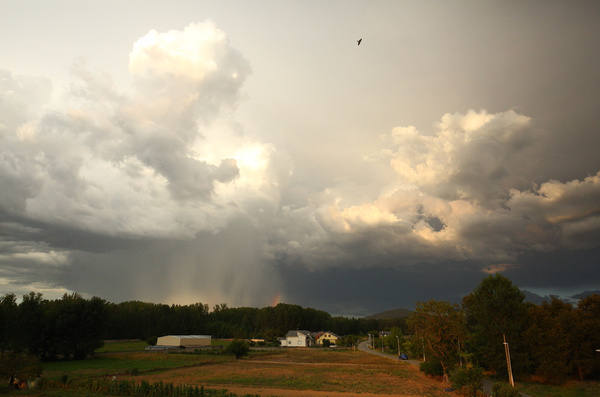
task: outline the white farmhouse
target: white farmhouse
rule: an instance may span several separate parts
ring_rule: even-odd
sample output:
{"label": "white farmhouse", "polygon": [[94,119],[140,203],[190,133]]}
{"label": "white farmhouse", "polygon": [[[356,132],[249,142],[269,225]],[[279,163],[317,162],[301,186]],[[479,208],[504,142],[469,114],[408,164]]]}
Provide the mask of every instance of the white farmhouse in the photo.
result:
{"label": "white farmhouse", "polygon": [[282,347],[306,347],[310,346],[314,344],[314,340],[309,331],[301,330],[292,330],[287,333],[285,338],[279,338]]}

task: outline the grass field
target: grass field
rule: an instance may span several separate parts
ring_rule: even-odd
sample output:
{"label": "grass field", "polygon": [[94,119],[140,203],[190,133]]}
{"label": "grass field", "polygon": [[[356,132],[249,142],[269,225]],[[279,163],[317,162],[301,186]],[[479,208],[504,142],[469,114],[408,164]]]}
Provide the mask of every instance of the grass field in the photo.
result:
{"label": "grass field", "polygon": [[60,361],[44,363],[44,376],[50,379],[57,379],[66,374],[70,378],[75,379],[96,376],[119,375],[130,374],[134,369],[141,373],[160,370],[203,365],[219,362],[233,361],[232,356],[183,354],[160,352],[135,352],[133,353],[110,353],[100,354],[93,358],[74,361]]}
{"label": "grass field", "polygon": [[154,382],[160,381],[178,384],[199,384],[236,390],[238,392],[266,395],[290,395],[289,391],[300,391],[305,395],[313,395],[319,392],[337,393],[344,396],[353,393],[413,396],[449,396],[453,394],[444,392],[441,383],[424,376],[407,363],[387,360],[360,352],[313,349],[288,349],[283,351],[271,352],[252,356],[246,359],[223,362],[214,362],[209,365],[198,367],[181,368],[142,375],[134,378]]}
{"label": "grass field", "polygon": [[534,383],[520,383],[517,385],[519,390],[533,397],[595,397],[600,396],[600,382],[591,382],[569,382],[563,385],[557,386]]}
{"label": "grass field", "polygon": [[[56,381],[67,378],[73,386],[94,380],[115,376],[118,380],[155,383],[160,382],[184,385],[203,386],[213,389],[226,389],[241,396],[248,394],[264,396],[295,397],[313,396],[322,397],[353,397],[360,393],[360,397],[423,396],[428,397],[457,396],[444,391],[444,386],[438,381],[425,376],[407,362],[385,359],[365,353],[339,349],[285,349],[270,351],[251,352],[249,357],[239,360],[227,355],[177,353],[138,351],[121,351],[128,346],[132,349],[136,348],[135,342],[114,342],[119,345],[119,352],[98,353],[95,358],[77,361],[44,362],[44,378]],[[591,397],[600,396],[600,382],[573,382],[561,387],[527,383],[519,384],[520,390],[533,397]],[[9,396],[39,397],[80,396],[82,391],[61,389],[32,392],[23,391],[13,392]],[[85,392],[85,396],[98,397],[102,395]]]}
{"label": "grass field", "polygon": [[95,351],[96,353],[119,352],[143,351],[148,344],[144,341],[139,340],[135,341],[119,341],[111,342],[105,341],[104,346],[100,348]]}

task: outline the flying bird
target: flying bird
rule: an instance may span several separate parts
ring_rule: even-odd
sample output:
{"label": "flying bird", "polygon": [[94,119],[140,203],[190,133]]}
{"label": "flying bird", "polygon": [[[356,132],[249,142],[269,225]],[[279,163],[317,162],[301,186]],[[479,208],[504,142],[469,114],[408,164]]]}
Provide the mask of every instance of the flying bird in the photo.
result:
{"label": "flying bird", "polygon": [[357,44],[359,47],[362,41],[362,39],[361,37],[358,41],[357,39]]}

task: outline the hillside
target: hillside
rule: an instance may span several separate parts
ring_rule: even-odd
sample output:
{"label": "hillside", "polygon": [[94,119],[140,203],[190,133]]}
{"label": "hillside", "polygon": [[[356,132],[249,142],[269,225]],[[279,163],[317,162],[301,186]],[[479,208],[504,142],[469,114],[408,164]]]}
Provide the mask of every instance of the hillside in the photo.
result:
{"label": "hillside", "polygon": [[397,308],[370,315],[365,317],[367,319],[372,319],[383,320],[390,319],[405,318],[409,316],[413,311],[407,309],[401,308]]}

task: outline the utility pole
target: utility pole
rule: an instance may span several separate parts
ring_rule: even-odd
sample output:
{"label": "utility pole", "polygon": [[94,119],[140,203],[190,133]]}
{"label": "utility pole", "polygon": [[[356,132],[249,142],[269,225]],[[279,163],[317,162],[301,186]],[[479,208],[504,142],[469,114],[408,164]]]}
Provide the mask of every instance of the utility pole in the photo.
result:
{"label": "utility pole", "polygon": [[458,349],[459,363],[461,368],[463,367],[461,353],[460,342],[460,338],[457,338]]}
{"label": "utility pole", "polygon": [[424,339],[425,338],[421,337],[422,341],[423,357],[423,362],[427,361],[426,360],[425,351]]}
{"label": "utility pole", "polygon": [[400,350],[399,337],[400,336],[396,335],[397,342],[398,356],[400,356]]}
{"label": "utility pole", "polygon": [[382,353],[384,352],[384,342],[383,331],[381,331],[380,334],[381,341],[381,345]]}
{"label": "utility pole", "polygon": [[514,388],[514,381],[512,371],[510,355],[509,346],[507,342],[506,341],[506,337],[504,333],[503,335],[504,343],[506,357],[507,363],[507,367],[510,385]]}

